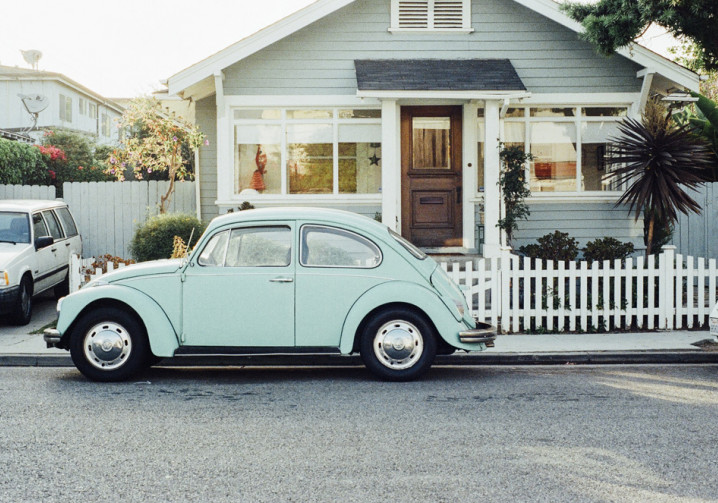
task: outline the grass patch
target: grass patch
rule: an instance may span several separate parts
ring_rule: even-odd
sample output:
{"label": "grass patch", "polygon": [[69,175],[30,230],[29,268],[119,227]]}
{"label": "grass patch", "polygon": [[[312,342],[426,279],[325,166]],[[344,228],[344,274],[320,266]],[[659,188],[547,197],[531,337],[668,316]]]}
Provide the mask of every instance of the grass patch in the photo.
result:
{"label": "grass patch", "polygon": [[45,329],[52,328],[56,328],[58,320],[55,320],[50,323],[49,323],[38,329],[30,333],[33,334],[43,334]]}

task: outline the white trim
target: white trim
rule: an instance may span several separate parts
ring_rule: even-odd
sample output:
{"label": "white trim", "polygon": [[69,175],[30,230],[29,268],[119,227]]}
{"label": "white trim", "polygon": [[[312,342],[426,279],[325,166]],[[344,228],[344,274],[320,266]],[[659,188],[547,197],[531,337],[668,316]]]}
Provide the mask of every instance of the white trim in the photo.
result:
{"label": "white trim", "polygon": [[438,33],[445,34],[453,34],[462,33],[467,34],[476,31],[472,28],[450,29],[435,29],[425,28],[419,29],[397,28],[389,28],[387,31],[391,33],[400,33],[423,34],[421,33],[430,34],[434,34]]}
{"label": "white trim", "polygon": [[381,195],[382,211],[382,223],[401,234],[401,150],[400,109],[396,100],[383,100],[382,105],[382,191]]}
{"label": "white trim", "polygon": [[475,100],[502,100],[506,98],[521,99],[530,97],[532,93],[525,91],[486,91],[426,90],[415,91],[399,90],[372,90],[370,91],[357,91],[357,97],[364,98],[395,99],[452,99]]}
{"label": "white trim", "polygon": [[[483,257],[496,257],[500,256],[501,240],[501,232],[496,225],[500,219],[501,209],[501,199],[498,188],[500,166],[499,147],[499,137],[501,133],[501,126],[502,122],[499,117],[500,108],[502,103],[497,100],[492,101],[486,101],[484,111],[485,130],[484,157],[484,185],[485,189],[483,193],[484,205],[484,236]],[[476,122],[476,116],[472,119]]]}
{"label": "white trim", "polygon": [[232,197],[223,199],[216,199],[215,204],[221,206],[236,206],[242,202],[247,201],[253,204],[260,205],[269,205],[273,206],[282,205],[288,206],[297,205],[328,206],[333,206],[345,204],[350,204],[358,206],[377,206],[381,205],[381,194],[328,194],[324,195],[306,194],[288,194],[284,195],[278,194],[236,194]]}
{"label": "white trim", "polygon": [[554,104],[579,106],[592,105],[630,105],[636,102],[640,99],[640,92],[634,93],[554,93],[532,94],[530,97],[521,99],[521,105],[531,106],[536,105]]}
{"label": "white trim", "polygon": [[477,113],[479,106],[477,101],[470,101],[463,106],[462,141],[462,221],[463,247],[469,249],[475,249],[475,209],[471,201],[477,191],[478,136]]}
{"label": "white trim", "polygon": [[274,107],[299,108],[306,107],[375,107],[377,108],[381,106],[381,100],[370,98],[363,98],[352,95],[231,95],[225,97],[226,104],[231,107],[269,108]]}
{"label": "white trim", "polygon": [[641,116],[645,110],[646,105],[649,98],[655,72],[646,72],[643,77],[643,81],[642,86],[640,97],[638,101],[635,105],[637,109],[633,111],[635,116]]}
{"label": "white trim", "polygon": [[622,192],[613,192],[584,191],[580,192],[548,193],[532,193],[532,195],[526,198],[526,203],[559,203],[574,202],[587,203],[591,202],[616,203],[623,194]]}

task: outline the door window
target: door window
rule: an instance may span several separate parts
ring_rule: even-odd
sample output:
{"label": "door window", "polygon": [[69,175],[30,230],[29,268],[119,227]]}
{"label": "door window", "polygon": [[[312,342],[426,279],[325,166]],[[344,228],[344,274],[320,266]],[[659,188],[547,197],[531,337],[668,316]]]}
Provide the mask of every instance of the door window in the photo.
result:
{"label": "door window", "polygon": [[450,147],[450,117],[413,117],[412,124],[412,130],[413,145],[412,152],[412,169],[451,170]]}
{"label": "door window", "polygon": [[49,210],[42,213],[51,236],[56,240],[64,238],[63,232],[57,219],[52,211]]}
{"label": "door window", "polygon": [[228,239],[229,235],[229,231],[224,231],[215,234],[204,248],[198,260],[199,265],[204,266],[211,266],[222,267],[224,264]]}
{"label": "door window", "polygon": [[226,267],[282,267],[289,266],[291,261],[291,231],[289,227],[253,227],[232,230],[228,245],[225,263]]}
{"label": "door window", "polygon": [[32,215],[33,222],[33,226],[34,238],[36,239],[43,236],[48,236],[50,235],[48,231],[47,227],[40,213],[36,213]]}
{"label": "door window", "polygon": [[63,227],[64,227],[65,235],[69,237],[73,237],[78,234],[76,226],[74,220],[69,211],[67,207],[62,207],[55,210],[55,211],[61,222]]}
{"label": "door window", "polygon": [[302,251],[301,264],[305,266],[320,267],[337,267],[370,268],[376,267],[381,263],[382,257],[381,251],[374,243],[363,237],[351,232],[335,228],[306,225],[302,229]]}

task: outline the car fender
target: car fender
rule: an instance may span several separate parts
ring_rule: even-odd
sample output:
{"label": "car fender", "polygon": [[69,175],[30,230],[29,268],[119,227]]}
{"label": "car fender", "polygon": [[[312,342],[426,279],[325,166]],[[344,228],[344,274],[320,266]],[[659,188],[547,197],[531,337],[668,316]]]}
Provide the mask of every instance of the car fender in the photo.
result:
{"label": "car fender", "polygon": [[436,328],[440,337],[453,347],[461,348],[465,346],[458,341],[458,333],[460,325],[441,299],[436,293],[429,289],[415,283],[403,281],[390,281],[376,286],[365,292],[354,304],[349,311],[343,326],[340,344],[340,350],[342,354],[348,354],[352,351],[357,330],[368,313],[384,305],[401,303],[412,305],[424,312]]}
{"label": "car fender", "polygon": [[63,336],[74,323],[80,314],[91,304],[107,300],[119,302],[127,305],[137,313],[146,329],[152,353],[159,357],[172,357],[179,346],[179,340],[170,320],[162,308],[151,297],[136,289],[122,285],[102,285],[93,287],[84,288],[62,299],[60,314],[57,329]]}

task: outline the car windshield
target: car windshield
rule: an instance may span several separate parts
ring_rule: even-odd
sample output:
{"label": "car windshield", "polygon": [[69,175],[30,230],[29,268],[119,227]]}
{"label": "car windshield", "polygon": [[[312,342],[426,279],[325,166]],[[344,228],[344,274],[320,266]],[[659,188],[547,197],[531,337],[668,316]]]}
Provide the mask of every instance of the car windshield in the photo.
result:
{"label": "car windshield", "polygon": [[23,243],[30,243],[30,231],[28,215],[26,213],[12,212],[0,212],[0,242]]}
{"label": "car windshield", "polygon": [[424,260],[427,256],[425,253],[410,242],[394,231],[390,229],[388,229],[391,236],[397,241],[408,251],[415,257],[420,260]]}

